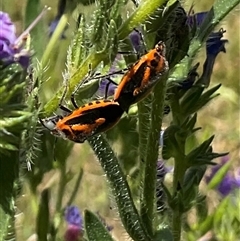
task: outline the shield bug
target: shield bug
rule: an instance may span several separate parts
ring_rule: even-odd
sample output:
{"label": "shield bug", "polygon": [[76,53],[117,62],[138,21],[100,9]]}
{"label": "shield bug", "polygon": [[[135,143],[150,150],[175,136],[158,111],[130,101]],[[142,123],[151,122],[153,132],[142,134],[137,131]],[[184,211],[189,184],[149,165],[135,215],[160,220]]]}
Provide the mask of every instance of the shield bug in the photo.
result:
{"label": "shield bug", "polygon": [[[65,116],[54,116],[40,121],[46,128],[50,130],[52,134],[60,137],[64,139],[68,139],[74,142],[78,143],[82,143],[88,138],[94,135],[105,131],[113,127],[120,119],[123,113],[122,109],[118,103],[111,100],[97,100],[84,105],[73,111],[69,112],[69,114]],[[64,111],[69,110],[64,107],[62,108]]]}
{"label": "shield bug", "polygon": [[65,112],[65,115],[57,115],[44,119],[40,119],[40,123],[49,130],[53,135],[61,137],[61,138],[70,140],[77,143],[82,143],[88,138],[94,135],[105,131],[113,127],[120,119],[124,111],[121,107],[118,102],[111,100],[103,99],[105,100],[96,100],[79,107],[76,102],[75,95],[78,90],[82,84],[89,80],[93,78],[93,74],[90,71],[87,77],[78,85],[74,91],[71,96],[71,102],[75,109],[73,111],[66,107],[62,105],[63,100],[65,97],[67,90],[67,86],[60,101],[59,108]]}
{"label": "shield bug", "polygon": [[128,111],[129,106],[141,100],[149,94],[159,78],[163,74],[168,70],[168,63],[165,57],[165,44],[161,41],[156,44],[154,49],[151,50],[140,58],[137,62],[130,67],[123,77],[115,92],[114,97],[114,101],[118,102],[122,108],[126,111]]}

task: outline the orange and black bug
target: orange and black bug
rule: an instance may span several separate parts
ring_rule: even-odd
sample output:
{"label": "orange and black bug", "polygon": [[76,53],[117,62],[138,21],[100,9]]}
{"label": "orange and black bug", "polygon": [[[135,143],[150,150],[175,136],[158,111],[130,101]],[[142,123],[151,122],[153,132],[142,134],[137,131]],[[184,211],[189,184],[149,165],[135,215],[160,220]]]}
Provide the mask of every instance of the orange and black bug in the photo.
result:
{"label": "orange and black bug", "polygon": [[[159,78],[163,74],[168,70],[168,62],[165,57],[165,53],[166,49],[165,44],[161,41],[156,44],[154,49],[150,50],[149,52],[145,54],[135,63],[130,67],[129,67],[124,75],[121,80],[120,83],[115,91],[114,97],[114,101],[118,102],[125,112],[129,110],[129,106],[140,101],[149,94]],[[122,71],[118,71],[104,76],[99,76],[96,78],[106,78],[110,82],[116,85],[118,85],[108,76],[119,73],[122,73]]]}
{"label": "orange and black bug", "polygon": [[61,137],[78,143],[82,143],[88,138],[98,133],[103,132],[113,127],[120,119],[124,111],[119,104],[119,103],[112,100],[96,100],[79,107],[76,102],[75,98],[75,94],[78,90],[80,86],[88,80],[93,78],[94,74],[89,70],[88,76],[78,85],[74,91],[71,96],[71,102],[75,109],[73,111],[66,107],[62,105],[63,100],[65,97],[68,88],[66,88],[60,101],[59,108],[67,114],[63,116],[57,115],[44,119],[40,119],[41,124],[49,130],[53,135]]}
{"label": "orange and black bug", "polygon": [[114,101],[118,102],[122,108],[126,111],[128,110],[129,106],[141,100],[149,94],[159,78],[163,74],[168,70],[168,63],[165,57],[165,44],[161,41],[156,44],[155,48],[151,50],[146,54],[141,57],[137,62],[130,67],[123,77],[118,87],[115,92],[114,97]]}
{"label": "orange and black bug", "polygon": [[54,116],[40,121],[46,128],[50,130],[52,134],[78,143],[82,143],[88,138],[93,135],[98,133],[103,132],[113,127],[120,119],[123,113],[122,109],[118,103],[110,100],[97,100],[84,105],[73,111],[70,111],[67,107],[60,106],[61,109],[69,113],[69,114],[64,117],[62,116]]}

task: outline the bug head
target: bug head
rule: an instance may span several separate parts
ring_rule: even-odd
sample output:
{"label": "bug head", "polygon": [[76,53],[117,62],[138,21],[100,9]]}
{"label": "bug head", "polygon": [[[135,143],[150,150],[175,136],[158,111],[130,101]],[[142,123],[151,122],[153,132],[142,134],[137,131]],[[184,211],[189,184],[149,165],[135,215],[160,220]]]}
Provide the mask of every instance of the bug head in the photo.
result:
{"label": "bug head", "polygon": [[166,51],[166,47],[163,41],[159,41],[155,46],[156,51],[160,54],[165,57]]}
{"label": "bug head", "polygon": [[56,130],[56,126],[57,122],[63,118],[63,117],[59,115],[54,115],[56,116],[47,117],[49,118],[41,119],[39,117],[39,121],[42,125],[44,127],[49,130],[52,134],[57,135],[55,134]]}

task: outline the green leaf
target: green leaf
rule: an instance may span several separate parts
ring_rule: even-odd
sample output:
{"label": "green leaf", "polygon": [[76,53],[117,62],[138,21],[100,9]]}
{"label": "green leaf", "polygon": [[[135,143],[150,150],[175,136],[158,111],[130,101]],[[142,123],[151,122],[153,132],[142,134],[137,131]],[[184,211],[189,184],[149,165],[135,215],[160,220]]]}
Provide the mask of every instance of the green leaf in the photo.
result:
{"label": "green leaf", "polygon": [[4,240],[5,236],[6,238],[7,233],[7,229],[9,220],[10,220],[10,217],[1,207],[0,205],[0,240]]}
{"label": "green leaf", "polygon": [[[31,39],[34,41],[31,41],[31,44],[34,50],[35,57],[40,58],[44,50],[44,47],[47,40],[47,35],[42,33],[47,31],[46,30],[44,27],[45,26],[42,20],[31,30]],[[33,22],[42,10],[42,6],[40,0],[28,0],[26,5],[25,12],[24,17],[25,15],[25,29]]]}
{"label": "green leaf", "polygon": [[87,55],[87,49],[85,46],[87,45],[86,32],[86,23],[85,16],[81,14],[81,18],[80,22],[79,27],[69,48],[67,59],[67,65],[69,69],[70,65],[73,69],[70,70],[70,74],[74,73],[74,71],[78,68],[80,64],[84,59]]}
{"label": "green leaf", "polygon": [[83,83],[77,92],[77,96],[76,99],[79,99],[80,102],[83,102],[83,100],[89,99],[93,97],[93,96],[99,88],[99,79],[94,79],[90,80],[85,83]]}
{"label": "green leaf", "polygon": [[103,36],[104,38],[103,33],[107,32],[106,31],[106,27],[105,22],[109,22],[110,21],[109,16],[110,9],[109,8],[109,3],[111,3],[111,1],[109,1],[99,0],[98,5],[98,9],[94,12],[95,18],[95,22],[93,25],[93,31],[91,41],[94,44],[98,47],[100,42],[100,44],[102,44]]}
{"label": "green leaf", "polygon": [[190,114],[194,113],[195,108],[194,108],[197,103],[198,103],[199,99],[201,96],[204,89],[203,87],[199,87],[197,86],[196,88],[192,89],[186,93],[183,97],[183,98],[180,103],[181,109],[181,113],[183,113],[187,115]]}
{"label": "green leaf", "polygon": [[174,157],[178,155],[179,147],[178,148],[178,143],[175,136],[176,133],[181,130],[179,126],[175,125],[170,125],[164,132],[163,138],[163,142],[164,144],[162,150],[162,156],[164,160],[168,160],[169,158]]}
{"label": "green leaf", "polygon": [[195,162],[197,158],[201,156],[202,154],[206,153],[206,152],[214,138],[214,136],[211,136],[210,138],[206,140],[200,145],[193,150],[192,150],[186,157],[187,162],[188,160],[189,166],[194,165]]}
{"label": "green leaf", "polygon": [[39,240],[43,241],[47,241],[48,240],[47,236],[49,231],[49,190],[47,189],[41,193],[41,197],[39,207],[37,216],[36,231],[37,235]]}
{"label": "green leaf", "polygon": [[107,39],[106,39],[104,47],[99,51],[96,52],[99,54],[109,52],[109,49],[111,49],[109,58],[112,62],[113,61],[117,53],[118,47],[118,37],[116,23],[115,24],[114,20],[111,20],[108,28],[108,32]]}
{"label": "green leaf", "polygon": [[173,235],[170,229],[166,227],[164,228],[163,228],[157,231],[155,235],[154,236],[153,241],[173,241],[174,239],[173,240]]}
{"label": "green leaf", "polygon": [[208,184],[207,187],[210,191],[210,189],[215,189],[218,185],[223,179],[229,170],[232,164],[232,161],[229,161],[227,162],[216,172],[211,180]]}
{"label": "green leaf", "polygon": [[104,226],[103,224],[95,214],[88,210],[85,210],[84,215],[84,220],[86,233],[89,241],[103,241],[101,240],[108,241],[113,241],[113,240],[111,236]]}

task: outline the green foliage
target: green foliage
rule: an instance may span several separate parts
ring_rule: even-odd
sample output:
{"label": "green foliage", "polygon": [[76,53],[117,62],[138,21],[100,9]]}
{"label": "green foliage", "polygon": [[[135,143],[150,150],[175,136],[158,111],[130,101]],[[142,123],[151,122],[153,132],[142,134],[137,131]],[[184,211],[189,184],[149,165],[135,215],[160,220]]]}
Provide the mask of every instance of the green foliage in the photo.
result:
{"label": "green foliage", "polygon": [[[221,84],[216,85],[208,89],[196,80],[194,87],[187,90],[179,88],[187,75],[196,74],[199,63],[192,67],[193,60],[209,34],[214,28],[240,1],[232,0],[227,3],[221,0],[215,2],[206,19],[200,27],[191,29],[185,23],[187,15],[179,1],[142,1],[138,8],[128,6],[128,1],[122,0],[107,1],[101,0],[95,2],[96,8],[89,19],[84,12],[79,16],[80,20],[72,38],[65,62],[67,67],[63,73],[63,81],[52,78],[48,82],[59,83],[60,87],[57,91],[51,91],[46,82],[46,76],[53,74],[53,70],[49,71],[45,69],[48,62],[52,64],[55,51],[59,48],[60,36],[70,20],[77,3],[67,6],[46,48],[40,36],[42,25],[37,32],[33,32],[32,46],[41,62],[40,66],[33,62],[33,71],[28,75],[16,64],[1,69],[0,90],[0,125],[0,239],[14,238],[15,234],[14,224],[15,202],[24,181],[31,191],[31,206],[35,207],[32,215],[36,220],[36,233],[39,240],[63,240],[62,222],[65,208],[76,201],[84,177],[82,167],[73,174],[69,170],[68,158],[75,152],[82,163],[90,151],[85,146],[77,152],[70,141],[54,138],[47,129],[41,132],[38,119],[53,115],[66,88],[67,92],[63,104],[67,106],[70,95],[77,88],[77,103],[83,104],[93,97],[99,86],[99,80],[93,78],[86,82],[87,77],[91,77],[99,72],[103,73],[111,66],[119,50],[133,48],[127,38],[134,28],[142,27],[147,44],[147,49],[151,49],[156,42],[163,40],[167,47],[167,58],[170,68],[169,72],[161,78],[150,95],[134,107],[135,112],[123,117],[119,124],[105,134],[97,135],[88,139],[88,144],[98,160],[110,186],[120,218],[125,230],[133,240],[155,240],[178,241],[182,235],[183,226],[186,227],[184,236],[194,241],[216,226],[222,238],[228,238],[224,232],[228,226],[221,217],[225,216],[236,230],[231,234],[236,240],[239,233],[239,218],[225,213],[226,208],[233,213],[238,204],[229,198],[223,200],[215,213],[208,215],[205,196],[200,194],[199,186],[209,164],[214,164],[212,160],[227,154],[214,152],[212,146],[215,137],[210,134],[207,140],[201,139],[198,145],[196,131],[202,129],[198,126],[198,113],[216,97]],[[164,134],[162,152],[162,158],[166,161],[170,160],[174,163],[173,180],[170,186],[162,184],[168,206],[167,215],[156,213],[156,166],[159,155],[159,135],[162,125],[165,105],[170,105],[172,119]],[[87,240],[113,240],[98,218],[87,209],[84,215]],[[27,1],[25,22],[29,23],[38,10],[40,1]],[[208,190],[216,187],[229,169],[231,163],[226,163],[207,186]],[[56,191],[49,182],[43,189],[39,188],[51,171],[59,174]],[[196,208],[198,215],[198,223],[194,226],[185,222],[183,218],[192,208]],[[78,1],[84,5],[91,5],[92,1]],[[113,145],[120,152],[118,157],[113,150]],[[31,171],[26,172],[26,166],[31,167]],[[131,15],[124,14],[131,9]],[[70,181],[72,190],[68,191]],[[51,95],[51,100],[44,101]]]}
{"label": "green foliage", "polygon": [[89,241],[98,241],[104,240],[109,241],[113,241],[113,240],[109,233],[103,225],[97,216],[90,211],[86,209],[85,213],[84,218],[85,216],[85,227],[87,235]]}

